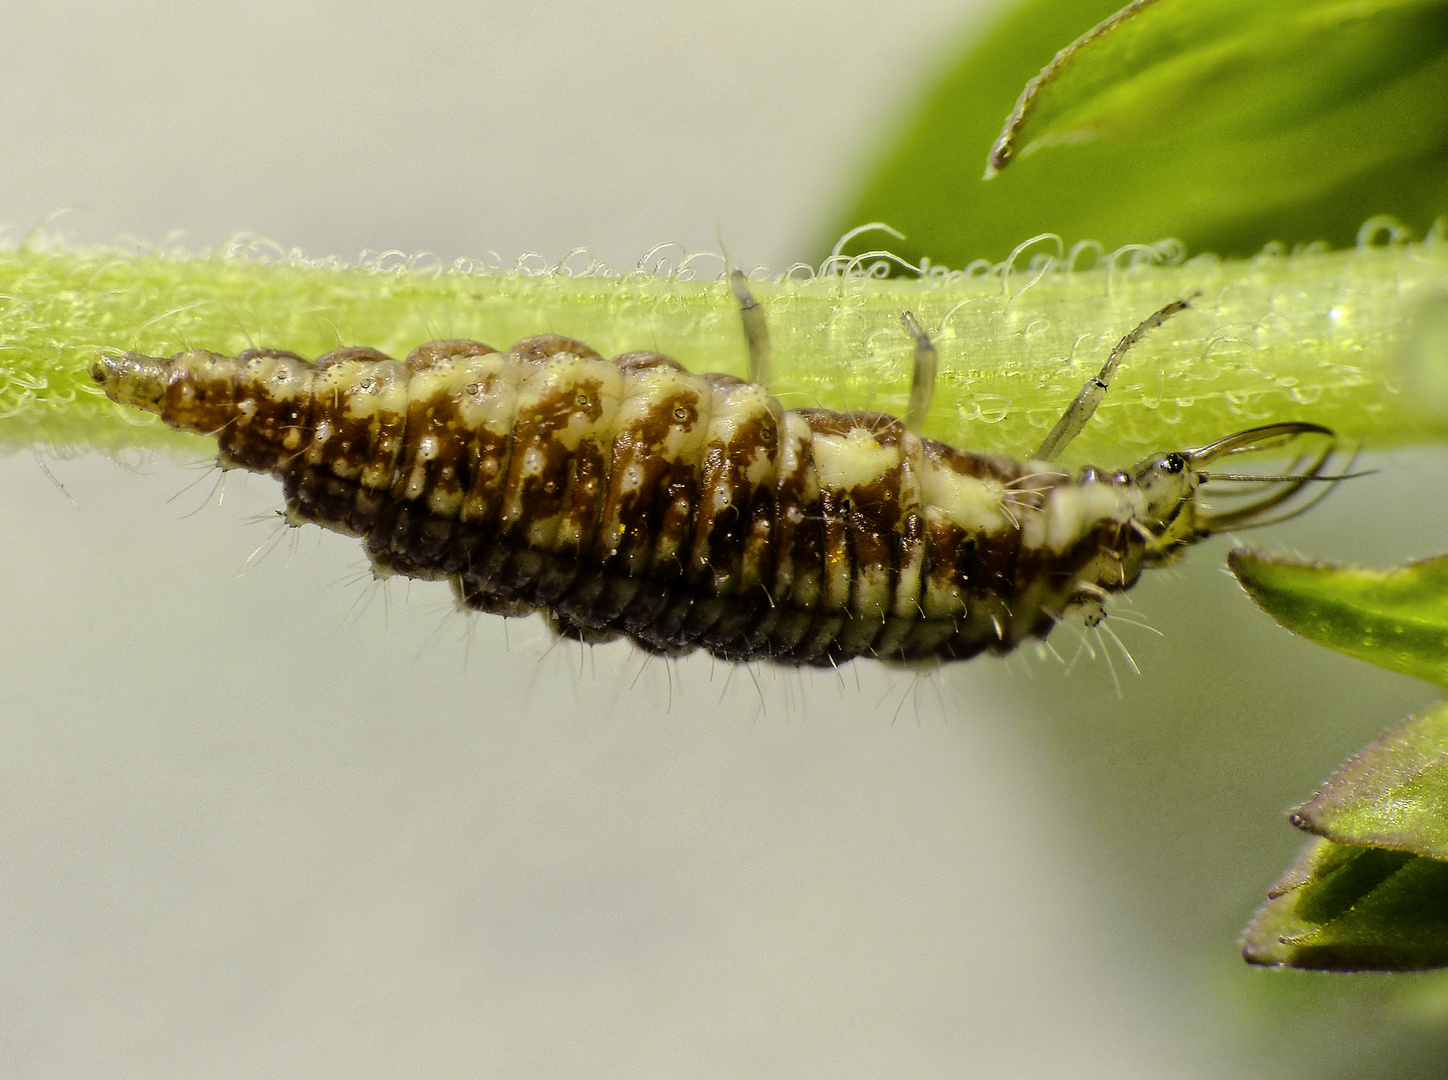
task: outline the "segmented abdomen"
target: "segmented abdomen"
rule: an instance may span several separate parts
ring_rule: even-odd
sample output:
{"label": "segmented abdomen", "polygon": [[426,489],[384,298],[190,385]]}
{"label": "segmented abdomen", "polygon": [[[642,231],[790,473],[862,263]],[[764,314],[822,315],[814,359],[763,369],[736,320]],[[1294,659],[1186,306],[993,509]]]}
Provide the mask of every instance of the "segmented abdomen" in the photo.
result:
{"label": "segmented abdomen", "polygon": [[342,349],[311,363],[291,353],[257,349],[234,358],[196,350],[165,360],[134,355],[98,359],[92,372],[113,399],[157,412],[172,426],[217,437],[223,462],[278,476],[284,483],[289,518],[360,536],[379,570],[450,580],[464,604],[508,616],[542,609],[561,631],[590,641],[623,635],[656,652],[702,647],[726,659],[824,665],[866,655],[889,659],[962,658],[1048,632],[1066,608],[1130,586],[1139,574],[1143,543],[1130,525],[1140,499],[1126,474],[1064,474],[919,438],[887,415],[784,409],[764,388],[722,375],[695,375],[658,353],[630,353],[607,360],[576,340],[548,336],[526,339],[504,353],[470,340],[429,342],[401,363],[371,349]]}

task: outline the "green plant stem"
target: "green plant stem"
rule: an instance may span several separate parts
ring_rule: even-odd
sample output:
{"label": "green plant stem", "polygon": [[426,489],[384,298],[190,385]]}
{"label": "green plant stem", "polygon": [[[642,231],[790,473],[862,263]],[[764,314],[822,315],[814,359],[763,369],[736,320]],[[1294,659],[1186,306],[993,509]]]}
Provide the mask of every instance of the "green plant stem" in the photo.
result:
{"label": "green plant stem", "polygon": [[[940,375],[926,433],[958,445],[1021,454],[1034,446],[1121,335],[1165,302],[1199,289],[1203,295],[1129,354],[1102,409],[1068,456],[1111,463],[1156,449],[1193,445],[1254,424],[1283,419],[1313,420],[1375,447],[1444,438],[1448,405],[1432,388],[1442,382],[1443,350],[1411,345],[1414,314],[1448,298],[1448,242],[1432,235],[1421,243],[1163,266],[1122,253],[1081,271],[1027,267],[1029,252],[1011,270],[910,280],[834,276],[753,286],[767,313],[777,376],[773,389],[787,406],[815,405],[902,413],[908,401],[912,343],[900,324],[901,311],[912,310],[940,350]],[[735,301],[725,282],[669,279],[642,273],[613,277],[344,267],[217,256],[195,258],[90,250],[21,250],[0,254],[0,445],[10,449],[42,444],[60,449],[200,446],[109,404],[92,386],[85,370],[99,350],[132,350],[159,356],[198,347],[231,354],[260,345],[316,356],[340,345],[369,345],[398,356],[430,338],[472,337],[503,347],[538,332],[575,336],[606,354],[649,348],[672,355],[694,370],[744,374],[746,347]]]}

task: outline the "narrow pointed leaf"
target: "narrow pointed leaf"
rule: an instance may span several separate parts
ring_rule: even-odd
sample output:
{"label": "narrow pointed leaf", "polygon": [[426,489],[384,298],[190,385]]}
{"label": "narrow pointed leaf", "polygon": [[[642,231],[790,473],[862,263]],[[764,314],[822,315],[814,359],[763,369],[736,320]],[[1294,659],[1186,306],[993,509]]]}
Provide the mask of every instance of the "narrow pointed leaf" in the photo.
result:
{"label": "narrow pointed leaf", "polygon": [[1448,556],[1442,556],[1385,571],[1279,559],[1241,548],[1229,555],[1229,566],[1253,600],[1283,626],[1318,643],[1386,668],[1448,686]]}
{"label": "narrow pointed leaf", "polygon": [[[870,221],[887,222],[907,237],[888,246],[907,259],[963,266],[977,258],[1002,259],[1025,237],[1054,232],[1069,246],[1093,240],[1106,248],[1176,236],[1191,250],[1249,256],[1268,242],[1352,244],[1366,219],[1388,213],[1420,233],[1448,208],[1448,0],[1154,0],[1134,5],[1106,31],[1090,35],[1113,7],[1093,1],[1027,0],[968,52],[937,87],[835,232]],[[989,150],[1000,133],[993,167],[1010,166],[992,180],[981,179]],[[1079,43],[1054,64],[1051,58],[1075,40]]]}
{"label": "narrow pointed leaf", "polygon": [[[1257,0],[1137,0],[1062,51],[1024,93],[993,152],[992,165],[1003,169],[1014,157],[1048,145],[1155,138],[1195,130],[1202,135],[1251,139],[1270,131],[1288,133],[1354,103],[1403,77],[1407,70],[1441,56],[1442,0],[1286,0],[1266,5]],[[1367,145],[1342,147],[1349,168],[1353,156],[1370,152]]]}
{"label": "narrow pointed leaf", "polygon": [[1243,957],[1252,964],[1334,971],[1408,971],[1448,966],[1448,863],[1375,847],[1345,847],[1320,839],[1313,842],[1271,892],[1269,902],[1258,912],[1243,941]]}
{"label": "narrow pointed leaf", "polygon": [[1293,813],[1292,820],[1298,827],[1338,843],[1398,849],[1438,859],[1448,859],[1448,702],[1441,702],[1380,738],[1337,771],[1311,800]]}

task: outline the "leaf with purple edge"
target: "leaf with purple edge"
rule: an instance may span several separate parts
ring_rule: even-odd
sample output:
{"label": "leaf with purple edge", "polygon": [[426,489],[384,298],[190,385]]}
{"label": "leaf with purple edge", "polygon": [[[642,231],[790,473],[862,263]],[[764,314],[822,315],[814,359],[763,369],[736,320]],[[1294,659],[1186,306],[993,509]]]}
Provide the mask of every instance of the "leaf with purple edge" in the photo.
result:
{"label": "leaf with purple edge", "polygon": [[[1292,817],[1293,825],[1319,836],[1269,894],[1271,898],[1252,923],[1244,942],[1244,957],[1253,964],[1339,971],[1367,970],[1398,971],[1448,966],[1448,702],[1440,702],[1395,728],[1346,763]],[[1281,559],[1242,549],[1230,554],[1229,566],[1253,600],[1282,625],[1318,643],[1393,670],[1448,685],[1448,555],[1383,571]]]}
{"label": "leaf with purple edge", "polygon": [[1347,847],[1320,839],[1314,841],[1271,891],[1269,902],[1258,912],[1243,940],[1243,956],[1251,964],[1325,971],[1413,971],[1448,966],[1448,862],[1375,847]]}
{"label": "leaf with purple edge", "polygon": [[1448,702],[1439,702],[1383,736],[1339,768],[1311,800],[1292,813],[1295,826],[1340,844],[1363,845],[1407,851],[1437,859],[1448,859]]}

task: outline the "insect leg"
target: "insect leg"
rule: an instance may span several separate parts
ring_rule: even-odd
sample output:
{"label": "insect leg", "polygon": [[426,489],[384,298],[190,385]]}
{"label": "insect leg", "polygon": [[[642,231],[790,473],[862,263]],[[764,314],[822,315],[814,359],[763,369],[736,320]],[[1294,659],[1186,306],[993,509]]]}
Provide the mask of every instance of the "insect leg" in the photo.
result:
{"label": "insect leg", "polygon": [[740,312],[749,353],[749,381],[768,387],[770,378],[771,347],[764,309],[751,294],[744,272],[734,268],[730,273],[731,288],[740,305]]}
{"label": "insect leg", "polygon": [[911,312],[902,312],[901,321],[906,331],[914,340],[914,358],[909,406],[904,420],[906,428],[913,433],[919,434],[929,412],[933,398],[938,364],[938,353],[930,339]]}
{"label": "insect leg", "polygon": [[1123,337],[1112,351],[1100,372],[1088,381],[1062,415],[1034,455],[1032,460],[1053,461],[1085,427],[1106,395],[1110,381],[1126,352],[1149,332],[1170,317],[1188,308],[1200,292],[1194,292],[1189,296],[1170,303],[1149,316]]}

